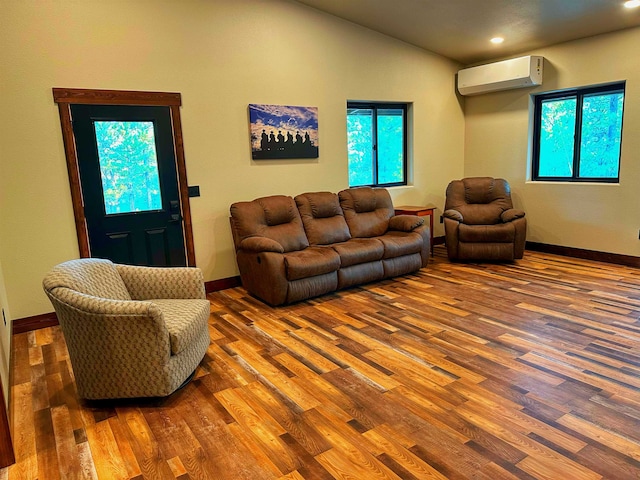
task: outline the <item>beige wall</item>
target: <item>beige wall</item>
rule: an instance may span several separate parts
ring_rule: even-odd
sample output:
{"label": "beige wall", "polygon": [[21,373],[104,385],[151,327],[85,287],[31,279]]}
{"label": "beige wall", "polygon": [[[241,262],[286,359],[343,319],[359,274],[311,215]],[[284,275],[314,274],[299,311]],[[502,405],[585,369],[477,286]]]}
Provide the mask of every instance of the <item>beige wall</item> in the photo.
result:
{"label": "beige wall", "polygon": [[[337,191],[347,187],[345,110],[347,100],[413,101],[413,186],[392,190],[396,204],[444,203],[444,190],[449,180],[463,175],[464,117],[453,87],[458,64],[286,0],[121,0],[45,1],[25,0],[4,2],[0,22],[0,55],[3,113],[0,117],[0,212],[0,260],[4,268],[8,304],[15,319],[53,310],[41,290],[41,277],[56,263],[79,256],[58,115],[51,93],[51,87],[168,91],[181,92],[183,129],[189,184],[200,186],[202,196],[191,200],[197,262],[208,281],[237,275],[227,215],[230,203],[276,193],[295,195],[307,191],[324,190]],[[252,162],[250,158],[247,104],[252,103],[318,106],[320,159]],[[439,223],[435,235],[443,235]]]}
{"label": "beige wall", "polygon": [[[529,241],[635,256],[640,256],[640,242],[637,237],[640,225],[640,115],[640,27],[611,34],[603,35],[530,52],[545,57],[543,85],[534,89],[521,89],[466,98],[465,106],[465,176],[487,175],[504,177],[510,181],[516,204],[527,211]],[[530,93],[606,83],[626,79],[626,91],[623,132],[620,183],[616,185],[528,182],[528,164]]]}

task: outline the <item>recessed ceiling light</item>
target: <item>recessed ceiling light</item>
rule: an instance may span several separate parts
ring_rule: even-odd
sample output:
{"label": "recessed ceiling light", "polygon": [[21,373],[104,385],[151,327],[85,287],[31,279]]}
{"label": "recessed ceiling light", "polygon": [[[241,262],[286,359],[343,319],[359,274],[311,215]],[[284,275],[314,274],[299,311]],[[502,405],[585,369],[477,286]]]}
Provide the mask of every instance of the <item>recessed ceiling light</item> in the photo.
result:
{"label": "recessed ceiling light", "polygon": [[[491,39],[490,42],[494,44],[500,44],[504,42],[504,38],[502,37],[495,37]],[[636,1],[640,2],[640,0],[634,0],[632,1]]]}
{"label": "recessed ceiling light", "polygon": [[623,5],[624,7],[629,9],[634,8],[640,7],[640,0],[629,0],[623,3]]}

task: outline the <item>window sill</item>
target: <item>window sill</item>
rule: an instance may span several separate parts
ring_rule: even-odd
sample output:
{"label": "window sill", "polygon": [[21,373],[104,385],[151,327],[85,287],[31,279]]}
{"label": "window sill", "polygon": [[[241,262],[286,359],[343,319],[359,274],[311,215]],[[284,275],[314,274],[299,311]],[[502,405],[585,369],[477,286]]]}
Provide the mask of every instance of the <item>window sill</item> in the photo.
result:
{"label": "window sill", "polygon": [[410,189],[414,188],[414,186],[409,184],[407,185],[400,185],[385,187],[380,187],[388,190],[401,191],[401,190]]}
{"label": "window sill", "polygon": [[585,182],[581,181],[577,182],[571,181],[539,181],[527,180],[524,184],[541,185],[564,185],[597,186],[620,186],[620,183],[604,182]]}

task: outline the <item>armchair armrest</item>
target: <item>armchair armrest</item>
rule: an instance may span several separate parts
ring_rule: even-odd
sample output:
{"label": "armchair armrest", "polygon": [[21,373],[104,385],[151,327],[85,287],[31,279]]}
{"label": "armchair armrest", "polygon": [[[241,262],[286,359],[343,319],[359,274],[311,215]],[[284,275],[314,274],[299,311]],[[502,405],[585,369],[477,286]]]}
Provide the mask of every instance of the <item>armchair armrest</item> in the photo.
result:
{"label": "armchair armrest", "polygon": [[458,211],[453,209],[448,209],[443,212],[443,217],[448,218],[459,222],[463,222],[463,218],[462,214]]}
{"label": "armchair armrest", "polygon": [[416,228],[424,224],[424,218],[418,216],[412,215],[397,215],[389,218],[389,230],[393,230],[407,232],[411,232]]}
{"label": "armchair armrest", "polygon": [[161,317],[161,312],[151,301],[123,300],[108,299],[85,294],[66,287],[57,287],[51,291],[47,291],[52,300],[60,302],[75,310],[79,314],[100,315],[116,317],[131,316],[138,316]]}
{"label": "armchair armrest", "polygon": [[284,247],[276,241],[267,237],[258,236],[246,237],[241,241],[238,247],[238,250],[243,250],[255,253],[267,252],[284,253]]}
{"label": "armchair armrest", "polygon": [[509,209],[504,211],[501,215],[501,220],[505,223],[507,223],[517,219],[525,216],[525,212],[523,210],[513,209]]}
{"label": "armchair armrest", "polygon": [[164,299],[205,299],[206,295],[204,287],[203,275],[200,269],[192,267],[144,267],[118,264],[116,267],[129,292],[130,296],[135,300]]}
{"label": "armchair armrest", "polygon": [[97,370],[111,370],[116,363],[139,373],[149,366],[156,369],[165,364],[170,358],[170,336],[164,320],[164,315],[158,306],[149,301],[118,300],[106,299],[84,294],[65,287],[59,287],[46,292],[51,300],[63,328],[72,360],[79,357],[96,359],[95,362],[74,362],[74,374],[94,378]]}

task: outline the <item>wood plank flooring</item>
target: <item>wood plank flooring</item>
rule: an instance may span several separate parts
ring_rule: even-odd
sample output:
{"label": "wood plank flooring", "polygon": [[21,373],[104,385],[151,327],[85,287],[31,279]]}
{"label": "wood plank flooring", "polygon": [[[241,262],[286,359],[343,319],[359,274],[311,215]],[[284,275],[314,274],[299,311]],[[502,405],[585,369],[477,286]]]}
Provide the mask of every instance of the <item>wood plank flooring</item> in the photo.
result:
{"label": "wood plank flooring", "polygon": [[58,327],[15,335],[13,345],[12,424],[17,464],[1,471],[0,479],[253,479],[552,479],[557,480],[640,479],[640,270],[526,251],[525,258],[513,264],[452,264],[446,260],[443,247],[437,247],[434,261],[419,273],[356,288],[286,307],[273,309],[248,296],[240,287],[211,294],[210,347],[192,383],[166,400],[89,405],[78,401],[64,339]]}

